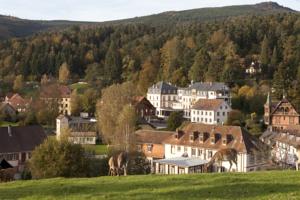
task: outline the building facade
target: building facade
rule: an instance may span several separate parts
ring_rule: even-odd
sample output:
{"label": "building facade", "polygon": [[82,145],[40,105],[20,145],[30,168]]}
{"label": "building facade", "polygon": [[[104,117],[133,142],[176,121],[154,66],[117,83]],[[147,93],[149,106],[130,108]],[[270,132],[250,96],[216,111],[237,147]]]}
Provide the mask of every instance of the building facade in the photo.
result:
{"label": "building facade", "polygon": [[152,119],[154,115],[155,117],[155,112],[156,112],[155,108],[147,98],[142,96],[138,96],[133,99],[132,104],[134,107],[136,111],[136,113],[139,119],[142,120],[150,121],[151,117]]}
{"label": "building facade", "polygon": [[41,89],[40,93],[40,97],[44,102],[48,103],[47,102],[53,103],[54,102],[58,104],[59,113],[62,114],[67,115],[71,115],[71,90],[68,86],[55,84],[50,84],[52,85],[44,85]]}
{"label": "building facade", "polygon": [[21,171],[24,167],[26,161],[30,159],[32,151],[38,146],[43,143],[43,142],[47,137],[42,127],[40,126],[9,127],[0,127],[0,160],[4,159],[12,166],[17,168]]}
{"label": "building facade", "polygon": [[231,109],[230,105],[224,100],[222,99],[200,99],[192,106],[191,111],[191,122],[201,123],[208,124],[224,124],[227,120],[227,118]]}
{"label": "building facade", "polygon": [[154,106],[156,109],[156,116],[163,118],[167,118],[171,112],[178,111],[183,111],[184,118],[191,119],[191,109],[194,104],[199,100],[204,99],[221,99],[225,101],[230,105],[230,91],[228,87],[224,83],[212,82],[208,82],[204,83],[200,82],[192,83],[186,88],[178,88],[175,86],[173,86],[169,83],[161,82],[157,82],[159,83],[155,84],[148,89],[147,98]]}
{"label": "building facade", "polygon": [[167,118],[171,113],[177,110],[178,109],[174,108],[174,103],[178,102],[177,101],[177,87],[174,86],[169,83],[164,82],[160,81],[149,88],[148,87],[147,98],[156,109],[156,116],[163,118]]}
{"label": "building facade", "polygon": [[69,140],[75,144],[84,144],[95,145],[97,141],[98,137],[97,128],[97,124],[96,126],[97,120],[94,118],[90,118],[82,113],[80,117],[61,115],[56,119],[56,136],[58,140],[62,137],[64,133],[69,134],[68,136],[67,136]]}

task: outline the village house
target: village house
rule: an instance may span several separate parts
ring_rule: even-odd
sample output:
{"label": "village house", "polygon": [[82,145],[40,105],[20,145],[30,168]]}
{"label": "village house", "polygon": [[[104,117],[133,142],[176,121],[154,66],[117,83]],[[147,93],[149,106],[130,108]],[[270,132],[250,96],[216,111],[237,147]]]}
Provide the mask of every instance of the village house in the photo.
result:
{"label": "village house", "polygon": [[44,85],[41,89],[40,94],[40,98],[46,102],[49,102],[54,101],[58,104],[59,108],[59,113],[62,114],[71,115],[71,90],[68,86],[64,85],[53,84],[49,85]]}
{"label": "village house", "polygon": [[35,126],[13,127],[9,126],[7,127],[0,127],[0,160],[4,159],[12,166],[18,168],[18,170],[22,170],[27,160],[30,159],[32,151],[44,141],[47,137],[42,127],[40,126]]}
{"label": "village house", "polygon": [[148,121],[155,116],[155,108],[147,98],[142,96],[136,96],[138,97],[134,97],[132,101],[132,105],[133,105],[136,111],[137,117],[138,115],[139,120],[144,120]]}
{"label": "village house", "polygon": [[56,122],[56,136],[58,140],[64,135],[62,134],[69,134],[68,139],[75,144],[82,144],[95,145],[97,141],[98,137],[97,126],[97,120],[94,118],[89,117],[87,113],[82,113],[77,117],[73,116],[61,115],[57,117]]}
{"label": "village house", "polygon": [[21,112],[26,112],[28,109],[30,105],[31,101],[32,100],[25,99],[17,93],[10,95],[8,95],[6,96],[4,102],[10,104],[16,111]]}
{"label": "village house", "polygon": [[262,69],[261,70],[260,64],[259,62],[253,61],[249,67],[245,69],[246,74],[253,75],[261,73]]}
{"label": "village house", "polygon": [[230,105],[224,100],[222,99],[200,99],[192,106],[191,111],[191,122],[194,122],[208,124],[224,124],[227,120],[227,118],[231,109]]}
{"label": "village house", "polygon": [[[237,166],[233,163],[232,170],[239,172],[245,172],[259,170],[267,166],[267,162],[269,155],[267,148],[261,141],[250,135],[247,131],[240,127],[236,126],[208,125],[209,124],[190,123],[181,130],[172,133],[174,134],[163,141],[165,150],[165,159],[154,160],[155,166],[155,173],[168,174],[195,173],[204,172],[205,166],[216,152],[222,149],[231,148],[235,149],[238,152],[237,157]],[[222,166],[214,164],[211,171],[228,171],[230,166],[228,161],[223,161]]]}
{"label": "village house", "polygon": [[1,120],[7,121],[14,122],[17,120],[17,112],[14,107],[13,108],[10,104],[6,103],[0,103],[0,114]]}
{"label": "village house", "polygon": [[148,89],[147,98],[154,106],[156,109],[156,116],[163,118],[167,118],[171,112],[178,111],[183,111],[183,117],[187,119],[191,119],[191,108],[198,100],[203,99],[222,99],[230,105],[231,104],[230,97],[230,91],[228,87],[224,83],[212,82],[198,82],[194,83],[193,80],[190,85],[186,88],[178,88],[168,83],[163,82],[159,82],[155,84]]}
{"label": "village house", "polygon": [[188,88],[179,88],[178,91],[178,99],[177,97],[179,104],[177,107],[183,110],[184,115],[183,116],[188,119],[192,118],[191,117],[191,109],[196,102],[202,99],[222,99],[228,103],[229,106],[231,103],[230,93],[230,89],[223,83],[217,82],[195,82],[195,83],[192,81]]}
{"label": "village house", "polygon": [[164,146],[163,141],[174,134],[174,133],[170,131],[166,131],[146,130],[139,130],[135,132],[136,138],[137,150],[144,153],[148,161],[149,160],[153,164],[153,160],[162,159],[165,157]]}
{"label": "village house", "polygon": [[272,102],[272,100],[270,94],[268,94],[267,100],[264,106],[264,120],[266,125],[271,126],[273,131],[277,129],[282,130],[286,129],[288,126],[293,125],[299,125],[299,119],[300,115],[292,104],[283,96],[282,100],[278,102]]}
{"label": "village house", "polygon": [[279,164],[294,167],[300,157],[299,153],[300,147],[300,125],[291,125],[282,130],[278,129],[274,131],[269,128],[268,130],[264,132],[260,138],[261,140],[272,147],[272,159]]}

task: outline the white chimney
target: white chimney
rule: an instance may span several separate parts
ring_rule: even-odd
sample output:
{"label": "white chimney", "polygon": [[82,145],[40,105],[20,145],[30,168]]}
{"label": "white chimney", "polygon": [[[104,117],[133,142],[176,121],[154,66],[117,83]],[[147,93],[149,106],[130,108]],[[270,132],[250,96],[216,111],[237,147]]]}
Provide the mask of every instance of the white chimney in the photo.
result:
{"label": "white chimney", "polygon": [[8,134],[11,138],[12,136],[12,132],[11,127],[12,126],[8,125]]}

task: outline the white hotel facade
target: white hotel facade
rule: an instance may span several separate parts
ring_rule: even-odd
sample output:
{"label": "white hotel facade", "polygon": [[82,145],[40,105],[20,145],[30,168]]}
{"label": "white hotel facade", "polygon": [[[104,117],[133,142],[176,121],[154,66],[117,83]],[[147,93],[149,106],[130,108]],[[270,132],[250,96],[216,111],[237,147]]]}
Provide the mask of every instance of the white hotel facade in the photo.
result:
{"label": "white hotel facade", "polygon": [[193,106],[197,101],[205,99],[218,99],[222,100],[227,104],[226,106],[230,108],[231,101],[230,94],[230,89],[224,83],[216,82],[201,82],[191,83],[188,87],[184,88],[179,88],[168,83],[160,81],[149,88],[148,87],[147,98],[153,105],[156,109],[156,116],[163,118],[167,118],[171,112],[178,111],[183,111],[183,117],[187,119],[191,119],[191,111]]}

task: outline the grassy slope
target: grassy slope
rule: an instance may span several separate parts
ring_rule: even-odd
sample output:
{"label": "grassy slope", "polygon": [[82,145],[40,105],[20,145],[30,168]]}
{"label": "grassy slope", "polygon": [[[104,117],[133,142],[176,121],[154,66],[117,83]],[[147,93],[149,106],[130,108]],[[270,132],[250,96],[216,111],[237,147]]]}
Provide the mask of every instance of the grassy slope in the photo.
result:
{"label": "grassy slope", "polygon": [[35,181],[20,181],[12,183],[0,184],[0,199],[81,199],[174,199],[254,199],[300,199],[300,172],[285,171],[283,172],[265,172],[241,174],[231,174],[227,173],[223,174],[206,174],[188,175],[166,176],[151,175],[145,176],[111,177],[88,178],[78,179],[65,179],[61,178]]}

